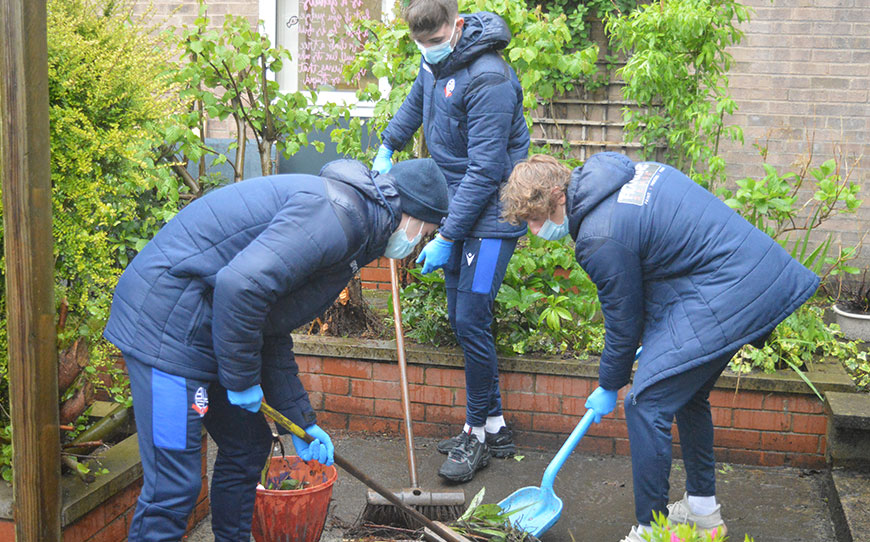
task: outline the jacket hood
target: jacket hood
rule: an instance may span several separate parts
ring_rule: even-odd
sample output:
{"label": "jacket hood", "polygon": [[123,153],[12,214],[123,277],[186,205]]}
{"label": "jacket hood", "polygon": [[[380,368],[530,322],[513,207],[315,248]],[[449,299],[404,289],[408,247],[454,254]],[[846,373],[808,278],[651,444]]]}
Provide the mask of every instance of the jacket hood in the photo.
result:
{"label": "jacket hood", "polygon": [[392,177],[388,175],[383,175],[371,170],[359,161],[347,159],[340,159],[325,164],[321,170],[319,176],[343,182],[353,187],[375,203],[385,208],[393,219],[393,229],[398,226],[401,216],[401,210],[400,198]]}
{"label": "jacket hood", "polygon": [[498,15],[488,12],[479,12],[472,14],[459,14],[465,21],[460,39],[453,53],[442,63],[437,66],[439,72],[448,72],[453,71],[470,62],[485,52],[503,50],[511,40],[511,32],[504,20]]}
{"label": "jacket hood", "polygon": [[619,153],[608,152],[594,155],[588,159],[584,165],[575,169],[572,173],[570,182],[567,190],[566,205],[571,236],[576,239],[578,230],[585,216],[601,202],[620,189],[634,177],[634,162],[626,156]]}

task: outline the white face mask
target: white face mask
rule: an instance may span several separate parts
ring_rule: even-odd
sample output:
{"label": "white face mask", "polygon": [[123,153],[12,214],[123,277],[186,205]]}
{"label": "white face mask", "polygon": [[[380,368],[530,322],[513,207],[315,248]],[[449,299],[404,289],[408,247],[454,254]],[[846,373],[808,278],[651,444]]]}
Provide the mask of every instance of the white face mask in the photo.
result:
{"label": "white face mask", "polygon": [[548,217],[540,229],[537,234],[540,237],[547,240],[554,241],[562,238],[569,234],[569,226],[566,213],[563,213],[563,220],[562,224],[556,224]]}
{"label": "white face mask", "polygon": [[416,245],[419,243],[422,237],[422,231],[425,224],[423,221],[420,221],[420,230],[414,238],[409,239],[407,235],[407,230],[413,218],[409,218],[404,227],[395,231],[390,237],[388,241],[384,256],[393,259],[402,259],[408,256]]}

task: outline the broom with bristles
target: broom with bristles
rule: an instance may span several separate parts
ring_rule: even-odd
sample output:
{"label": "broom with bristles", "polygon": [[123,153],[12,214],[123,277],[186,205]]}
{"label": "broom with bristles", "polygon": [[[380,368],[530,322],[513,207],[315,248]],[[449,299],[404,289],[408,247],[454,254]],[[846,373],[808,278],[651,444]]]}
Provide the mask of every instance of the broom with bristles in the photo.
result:
{"label": "broom with bristles", "polygon": [[[465,508],[465,495],[462,489],[448,489],[436,491],[429,491],[419,488],[417,477],[406,363],[399,296],[396,260],[390,259],[391,282],[398,362],[404,419],[405,436],[410,483],[410,487],[393,492],[404,504],[414,509],[430,519],[438,521],[452,521],[461,516]],[[361,516],[362,521],[385,525],[395,525],[400,524],[415,528],[420,527],[419,522],[409,516],[402,510],[375,492],[370,490],[367,495],[367,504]]]}

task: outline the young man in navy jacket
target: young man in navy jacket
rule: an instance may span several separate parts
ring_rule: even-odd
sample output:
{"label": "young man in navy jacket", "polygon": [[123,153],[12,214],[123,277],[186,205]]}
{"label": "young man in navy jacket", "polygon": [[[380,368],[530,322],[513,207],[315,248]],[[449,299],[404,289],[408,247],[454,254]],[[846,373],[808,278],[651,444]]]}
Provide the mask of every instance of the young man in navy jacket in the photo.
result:
{"label": "young man in navy jacket", "polygon": [[422,56],[420,70],[407,98],[382,134],[382,144],[372,167],[378,171],[389,171],[392,151],[402,149],[421,125],[429,152],[447,177],[450,198],[449,215],[435,238],[425,246],[417,262],[424,262],[423,274],[444,267],[450,325],[464,353],[467,403],[465,428],[461,434],[438,444],[438,450],[449,455],[438,474],[452,481],[470,481],[477,470],[489,464],[490,454],[505,458],[516,450],[502,414],[495,344],[491,329],[493,304],[518,238],[526,232],[525,224],[511,225],[500,220],[499,190],[509,176],[514,164],[528,155],[529,135],[522,111],[523,92],[516,75],[500,54],[512,38],[508,27],[498,15],[484,12],[460,16],[456,0],[412,0],[404,15]]}
{"label": "young man in navy jacket", "polygon": [[[778,324],[815,293],[820,279],[790,256],[782,247],[692,180],[670,166],[652,162],[634,162],[619,153],[596,153],[572,172],[550,156],[537,155],[516,167],[503,193],[506,219],[515,222],[527,220],[531,232],[552,241],[570,234],[574,241],[577,261],[596,284],[605,322],[605,346],[601,356],[598,388],[588,397],[585,408],[594,409],[596,422],[615,409],[618,391],[629,383],[636,350],[642,344],[632,385],[624,401],[631,451],[637,524],[622,542],[641,542],[641,534],[650,527],[654,512],[667,513],[671,522],[694,523],[700,530],[726,532],[715,495],[714,433],[708,394],[734,354],[746,343],[762,342]],[[668,505],[671,458],[671,426],[676,417],[686,474],[686,492],[681,500]]]}
{"label": "young man in navy jacket", "polygon": [[129,532],[129,541],[181,540],[201,487],[200,429],[204,425],[218,446],[211,487],[212,525],[216,541],[235,542],[249,539],[256,485],[271,448],[271,431],[258,409],[263,398],[317,440],[309,444],[294,436],[296,451],[303,459],[332,464],[333,448],[329,435],[320,427],[298,375],[290,332],[316,317],[330,306],[358,269],[378,257],[405,258],[424,233],[433,231],[447,213],[446,180],[432,160],[407,160],[395,166],[390,174],[378,174],[357,161],[344,160],[328,163],[319,175],[279,175],[248,180],[218,189],[188,205],[163,227],[132,261],[118,281],[105,334],[124,354],[130,378],[143,468],[143,486]]}

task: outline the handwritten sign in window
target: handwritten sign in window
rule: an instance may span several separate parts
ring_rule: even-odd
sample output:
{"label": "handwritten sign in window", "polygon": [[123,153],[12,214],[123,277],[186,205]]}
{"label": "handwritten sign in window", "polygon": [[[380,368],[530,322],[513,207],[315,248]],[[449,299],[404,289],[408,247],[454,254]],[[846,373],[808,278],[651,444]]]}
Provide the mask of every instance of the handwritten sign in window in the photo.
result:
{"label": "handwritten sign in window", "polygon": [[287,40],[297,43],[297,51],[293,59],[296,65],[296,80],[299,88],[318,90],[355,90],[362,85],[377,80],[370,73],[363,71],[357,74],[350,83],[344,80],[343,67],[353,61],[365,42],[366,33],[356,29],[358,19],[381,19],[381,0],[300,0],[286,4],[296,4],[298,9],[279,9],[280,25],[285,28],[278,30]]}

